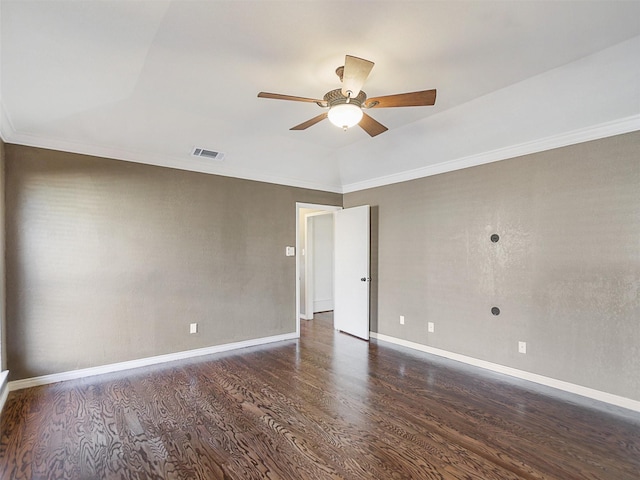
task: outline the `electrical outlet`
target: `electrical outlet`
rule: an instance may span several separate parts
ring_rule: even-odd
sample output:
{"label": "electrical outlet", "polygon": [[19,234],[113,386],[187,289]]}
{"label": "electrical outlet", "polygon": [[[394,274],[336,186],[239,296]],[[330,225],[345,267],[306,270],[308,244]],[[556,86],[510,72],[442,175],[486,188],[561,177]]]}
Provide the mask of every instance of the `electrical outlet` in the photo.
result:
{"label": "electrical outlet", "polygon": [[198,329],[198,324],[196,323],[191,323],[190,326],[190,334],[194,334],[197,333]]}
{"label": "electrical outlet", "polygon": [[434,333],[435,329],[435,326],[433,322],[428,322],[428,332],[430,333]]}
{"label": "electrical outlet", "polygon": [[526,342],[520,341],[518,343],[518,352],[524,354],[526,354],[527,353]]}
{"label": "electrical outlet", "polygon": [[402,314],[400,317],[400,324],[403,325],[404,325],[405,321],[405,318]]}

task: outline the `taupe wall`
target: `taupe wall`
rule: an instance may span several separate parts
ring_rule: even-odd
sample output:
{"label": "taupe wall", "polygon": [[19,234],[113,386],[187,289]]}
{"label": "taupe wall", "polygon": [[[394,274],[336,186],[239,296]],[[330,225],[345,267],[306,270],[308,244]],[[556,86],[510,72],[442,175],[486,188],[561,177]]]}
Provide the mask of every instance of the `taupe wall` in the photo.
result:
{"label": "taupe wall", "polygon": [[[640,132],[615,137],[408,182],[347,194],[344,198],[344,207],[371,204],[378,217],[373,233],[378,256],[376,289],[373,303],[379,310],[372,326],[380,333],[558,379],[640,401]],[[518,341],[527,341],[527,355],[518,354]],[[435,322],[435,333],[426,333],[428,321]],[[489,310],[497,305],[503,313],[494,317]],[[501,235],[498,244],[489,241],[492,233]],[[407,318],[404,326],[399,325],[399,314]]]}
{"label": "taupe wall", "polygon": [[[342,195],[11,145],[6,145],[7,337],[8,366],[12,380],[256,338],[295,332],[295,258],[285,256],[285,245],[295,245],[296,202],[341,205]],[[200,324],[197,336],[188,334],[191,321]]]}
{"label": "taupe wall", "polygon": [[[624,135],[432,177],[344,195],[345,206],[372,204],[372,327],[374,331],[627,397],[640,401],[640,132]],[[5,145],[7,285],[6,365],[17,379],[294,331],[295,327],[295,259],[284,256],[284,247],[295,243],[295,201],[340,205],[340,195],[11,145]],[[200,334],[188,335],[188,323],[199,322]],[[528,354],[517,354],[517,341],[527,341]],[[437,332],[428,335],[426,322],[433,321]],[[502,315],[491,316],[490,307],[500,306]],[[502,237],[496,245],[488,239],[493,232]],[[406,316],[405,326],[399,326],[398,315]]]}

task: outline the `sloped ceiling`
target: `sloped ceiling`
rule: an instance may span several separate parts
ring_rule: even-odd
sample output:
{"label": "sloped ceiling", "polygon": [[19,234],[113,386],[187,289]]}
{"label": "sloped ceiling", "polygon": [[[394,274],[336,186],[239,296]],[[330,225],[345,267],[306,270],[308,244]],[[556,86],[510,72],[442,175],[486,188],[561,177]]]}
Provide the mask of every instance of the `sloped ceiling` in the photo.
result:
{"label": "sloped ceiling", "polygon": [[[636,1],[441,1],[387,2],[237,1],[0,1],[1,134],[7,142],[340,192],[350,191],[496,160],[564,144],[640,129],[640,3]],[[325,121],[301,132],[288,129],[322,112],[316,104],[258,99],[257,92],[266,91],[316,98],[340,85],[334,69],[344,63],[345,53],[376,62],[364,90],[371,96],[438,88],[436,106],[370,110],[371,115],[390,129],[374,139],[357,127],[344,132]],[[226,153],[223,162],[192,158],[189,153],[197,146]]]}

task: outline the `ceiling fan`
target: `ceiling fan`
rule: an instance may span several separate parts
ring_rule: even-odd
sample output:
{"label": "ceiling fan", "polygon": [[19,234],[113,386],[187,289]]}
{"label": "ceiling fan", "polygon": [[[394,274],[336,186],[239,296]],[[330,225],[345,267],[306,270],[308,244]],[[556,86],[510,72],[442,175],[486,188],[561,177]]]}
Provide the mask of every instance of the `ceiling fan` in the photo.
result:
{"label": "ceiling fan", "polygon": [[373,62],[346,54],[344,66],[337,67],[336,72],[343,85],[341,89],[332,90],[326,93],[322,99],[318,99],[263,92],[258,93],[258,97],[265,98],[315,103],[319,106],[328,110],[313,118],[291,128],[290,130],[304,130],[327,118],[335,125],[345,130],[357,124],[372,137],[387,131],[386,127],[365,113],[362,109],[416,106],[430,106],[435,104],[436,96],[436,89],[369,98],[361,89],[374,66]]}

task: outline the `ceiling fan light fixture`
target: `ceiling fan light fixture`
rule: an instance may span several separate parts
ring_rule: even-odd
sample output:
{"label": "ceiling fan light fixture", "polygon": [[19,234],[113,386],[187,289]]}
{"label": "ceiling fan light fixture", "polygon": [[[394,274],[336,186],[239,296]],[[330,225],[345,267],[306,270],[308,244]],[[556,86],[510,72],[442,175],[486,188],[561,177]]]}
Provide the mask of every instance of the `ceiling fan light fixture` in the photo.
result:
{"label": "ceiling fan light fixture", "polygon": [[375,137],[389,129],[368,115],[364,114],[363,108],[377,108],[427,106],[435,105],[436,93],[435,89],[375,97],[367,100],[367,95],[362,89],[363,85],[374,65],[371,61],[348,55],[345,58],[345,64],[336,69],[336,73],[343,84],[342,88],[332,90],[326,93],[322,100],[318,99],[265,92],[258,93],[258,97],[302,102],[316,103],[320,107],[328,110],[300,124],[290,128],[290,130],[304,130],[328,118],[331,123],[345,130],[357,124],[370,136]]}
{"label": "ceiling fan light fixture", "polygon": [[342,104],[335,105],[331,107],[328,113],[328,117],[332,124],[340,128],[347,129],[359,123],[363,116],[363,113],[361,107],[352,103],[340,103]]}

